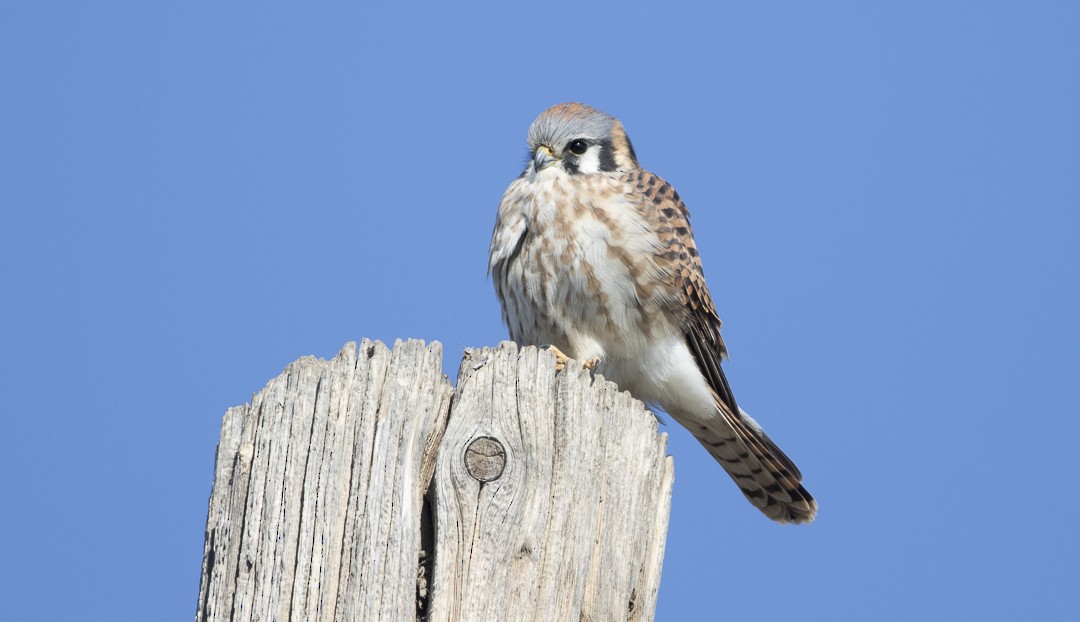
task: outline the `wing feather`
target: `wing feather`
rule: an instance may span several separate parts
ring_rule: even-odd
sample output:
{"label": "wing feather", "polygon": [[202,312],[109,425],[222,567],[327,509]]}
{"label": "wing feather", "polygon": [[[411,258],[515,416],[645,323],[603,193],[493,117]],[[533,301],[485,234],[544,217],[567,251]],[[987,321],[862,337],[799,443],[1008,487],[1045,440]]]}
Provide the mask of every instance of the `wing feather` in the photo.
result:
{"label": "wing feather", "polygon": [[706,285],[701,261],[694,242],[687,208],[675,190],[659,176],[640,169],[624,174],[624,179],[641,197],[648,217],[660,236],[659,263],[666,266],[676,286],[672,302],[677,317],[681,317],[685,341],[714,397],[718,416],[682,422],[725,469],[751,503],[772,519],[782,522],[810,522],[816,513],[817,503],[801,483],[802,475],[794,463],[737,404],[721,365],[727,350],[720,332],[722,324]]}

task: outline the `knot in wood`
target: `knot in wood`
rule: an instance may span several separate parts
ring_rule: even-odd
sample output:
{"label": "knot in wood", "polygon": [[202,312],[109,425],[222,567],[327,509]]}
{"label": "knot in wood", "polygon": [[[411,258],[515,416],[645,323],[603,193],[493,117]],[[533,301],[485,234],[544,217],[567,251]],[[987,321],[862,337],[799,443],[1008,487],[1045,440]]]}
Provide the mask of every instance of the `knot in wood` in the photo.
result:
{"label": "knot in wood", "polygon": [[471,476],[481,482],[488,482],[496,480],[502,475],[506,462],[506,453],[504,448],[496,438],[486,436],[477,438],[471,442],[467,448],[464,456],[466,468]]}

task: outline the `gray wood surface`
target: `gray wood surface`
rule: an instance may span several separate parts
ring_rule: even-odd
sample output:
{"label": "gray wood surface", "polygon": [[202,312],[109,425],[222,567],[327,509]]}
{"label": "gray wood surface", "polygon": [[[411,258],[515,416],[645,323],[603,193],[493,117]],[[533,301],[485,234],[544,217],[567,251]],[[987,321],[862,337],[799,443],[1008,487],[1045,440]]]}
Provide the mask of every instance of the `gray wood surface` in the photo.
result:
{"label": "gray wood surface", "polygon": [[208,514],[197,620],[650,620],[655,609],[670,502],[673,463],[665,455],[666,435],[657,434],[655,418],[635,399],[573,362],[556,375],[551,353],[508,343],[466,352],[455,392],[441,371],[441,345],[399,340],[392,352],[379,342],[365,341],[348,345],[331,361],[305,357],[292,363],[246,405],[228,409],[223,420]]}

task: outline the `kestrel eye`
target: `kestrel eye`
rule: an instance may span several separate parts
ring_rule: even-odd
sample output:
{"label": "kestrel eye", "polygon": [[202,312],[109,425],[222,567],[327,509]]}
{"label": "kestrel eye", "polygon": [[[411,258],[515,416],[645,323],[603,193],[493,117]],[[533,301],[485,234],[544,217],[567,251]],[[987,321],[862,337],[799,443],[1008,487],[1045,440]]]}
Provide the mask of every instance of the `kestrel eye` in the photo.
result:
{"label": "kestrel eye", "polygon": [[569,143],[567,147],[570,152],[576,155],[583,155],[588,150],[588,145],[586,141],[581,139],[577,139]]}

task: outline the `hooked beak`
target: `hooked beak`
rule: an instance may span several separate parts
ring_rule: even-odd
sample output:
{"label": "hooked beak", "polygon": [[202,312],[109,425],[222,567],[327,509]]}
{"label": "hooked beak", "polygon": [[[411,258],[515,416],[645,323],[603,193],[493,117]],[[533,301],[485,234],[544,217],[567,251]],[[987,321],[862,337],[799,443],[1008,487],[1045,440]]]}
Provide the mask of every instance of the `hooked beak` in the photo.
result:
{"label": "hooked beak", "polygon": [[539,145],[533,153],[534,172],[538,172],[549,166],[553,165],[556,161],[553,150],[546,145]]}

